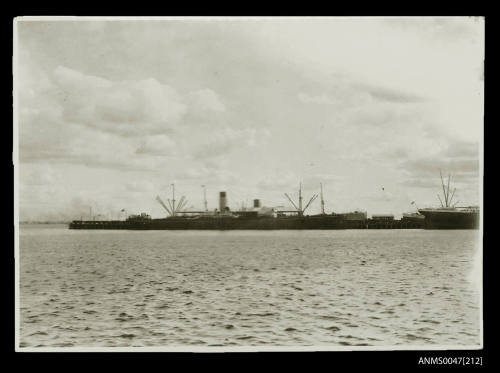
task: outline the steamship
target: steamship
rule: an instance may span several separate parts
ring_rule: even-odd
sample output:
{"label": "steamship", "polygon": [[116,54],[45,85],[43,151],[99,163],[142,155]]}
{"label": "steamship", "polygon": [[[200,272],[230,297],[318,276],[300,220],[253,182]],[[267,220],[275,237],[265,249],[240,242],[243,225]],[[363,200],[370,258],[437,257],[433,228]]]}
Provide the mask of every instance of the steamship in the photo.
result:
{"label": "steamship", "polygon": [[187,201],[183,195],[179,201],[175,201],[175,186],[172,184],[172,199],[168,199],[166,204],[158,195],[156,199],[168,214],[165,218],[152,219],[150,215],[145,213],[129,216],[124,220],[107,220],[103,221],[87,220],[74,220],[69,225],[69,229],[123,229],[146,230],[266,230],[293,229],[369,229],[422,228],[422,222],[406,219],[394,220],[393,216],[374,216],[368,220],[366,212],[357,211],[348,213],[336,213],[326,214],[324,206],[323,189],[321,184],[321,213],[314,215],[306,215],[305,212],[318,195],[314,194],[303,207],[301,184],[299,188],[298,204],[294,202],[288,194],[284,194],[295,210],[281,210],[277,208],[262,206],[260,199],[253,199],[253,208],[243,208],[237,211],[231,211],[227,203],[227,195],[224,190],[219,193],[219,208],[212,211],[207,210],[206,193],[204,189],[205,211],[192,211],[185,209]]}
{"label": "steamship", "polygon": [[480,210],[478,206],[457,206],[458,202],[453,203],[453,199],[456,189],[455,187],[450,197],[450,176],[448,176],[448,181],[446,187],[441,173],[440,172],[443,195],[443,199],[438,195],[441,206],[437,208],[423,208],[417,211],[425,217],[424,222],[424,229],[479,229],[479,216]]}

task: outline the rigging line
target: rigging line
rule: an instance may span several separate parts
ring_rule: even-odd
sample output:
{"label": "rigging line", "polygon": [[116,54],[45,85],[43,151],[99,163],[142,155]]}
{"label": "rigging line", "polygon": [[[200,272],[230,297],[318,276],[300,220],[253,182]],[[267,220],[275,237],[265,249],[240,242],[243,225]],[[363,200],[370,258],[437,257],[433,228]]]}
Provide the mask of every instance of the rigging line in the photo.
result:
{"label": "rigging line", "polygon": [[[443,179],[441,169],[440,172],[440,176],[442,185],[443,193],[445,199],[446,201],[446,193]],[[442,207],[444,207],[442,202],[440,198],[440,201],[442,205]]]}
{"label": "rigging line", "polygon": [[437,195],[440,202],[441,203],[441,207],[444,208],[444,206],[439,195],[440,194]]}
{"label": "rigging line", "polygon": [[303,212],[305,212],[305,211],[309,206],[318,196],[316,193],[312,198],[311,196],[311,198],[304,209]]}
{"label": "rigging line", "polygon": [[156,198],[156,199],[164,208],[167,212],[169,214],[171,214],[171,211],[169,209],[164,203],[158,195]]}
{"label": "rigging line", "polygon": [[447,206],[448,207],[450,202],[452,201],[450,199],[449,201],[449,196],[450,180],[451,176],[449,173],[448,177],[447,190],[446,200]]}
{"label": "rigging line", "polygon": [[172,207],[172,203],[170,199],[167,199],[167,202],[169,206],[171,211],[171,215],[173,216],[175,212]]}
{"label": "rigging line", "polygon": [[296,210],[300,212],[299,208],[297,207],[293,201],[286,192],[285,194],[284,192],[284,194],[294,207]]}
{"label": "rigging line", "polygon": [[450,203],[450,205],[452,201],[456,190],[456,189],[455,187],[452,193],[452,195],[449,201]]}

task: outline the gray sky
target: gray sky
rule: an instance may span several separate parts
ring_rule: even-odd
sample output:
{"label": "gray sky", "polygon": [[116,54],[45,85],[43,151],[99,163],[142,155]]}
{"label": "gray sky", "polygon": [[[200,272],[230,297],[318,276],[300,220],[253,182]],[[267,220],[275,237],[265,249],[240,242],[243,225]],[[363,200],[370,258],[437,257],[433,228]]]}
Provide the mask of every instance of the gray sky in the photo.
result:
{"label": "gray sky", "polygon": [[[94,213],[115,214],[125,207],[129,213],[144,211],[160,218],[164,212],[154,199],[157,194],[166,198],[171,194],[170,183],[175,183],[178,196],[185,195],[194,209],[203,207],[202,183],[206,185],[209,207],[216,208],[218,190],[226,190],[231,208],[259,197],[265,206],[288,205],[283,192],[297,196],[298,182],[303,181],[305,197],[319,192],[319,182],[323,182],[327,211],[342,212],[360,208],[370,213],[400,213],[412,210],[411,200],[420,207],[437,205],[440,188],[439,172],[452,173],[460,204],[478,204],[480,149],[483,131],[483,95],[484,21],[480,18],[458,18],[217,19],[125,21],[19,21],[15,80],[18,94],[20,220],[85,217],[91,205]],[[320,210],[318,199],[310,209],[311,214]]]}

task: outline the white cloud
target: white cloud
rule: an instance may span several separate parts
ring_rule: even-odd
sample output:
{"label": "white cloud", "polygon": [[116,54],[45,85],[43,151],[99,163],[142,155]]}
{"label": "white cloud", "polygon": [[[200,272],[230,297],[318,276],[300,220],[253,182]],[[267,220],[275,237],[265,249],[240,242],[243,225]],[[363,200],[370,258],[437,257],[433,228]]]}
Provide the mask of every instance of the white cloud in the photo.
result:
{"label": "white cloud", "polygon": [[176,144],[169,136],[165,135],[157,135],[155,136],[149,136],[145,138],[142,142],[140,146],[136,151],[137,154],[164,155],[171,155],[175,154]]}
{"label": "white cloud", "polygon": [[322,104],[331,105],[338,104],[339,100],[335,98],[333,98],[325,94],[314,96],[309,95],[301,92],[297,96],[300,102],[307,103]]}
{"label": "white cloud", "polygon": [[211,112],[223,112],[227,109],[224,104],[219,97],[213,90],[209,89],[203,89],[188,93],[186,98],[193,110],[197,110],[202,113]]}
{"label": "white cloud", "polygon": [[137,81],[130,81],[112,82],[108,80],[88,75],[60,66],[54,72],[55,81],[64,107],[64,120],[71,122],[80,123],[99,130],[126,136],[155,134],[164,132],[178,124],[187,111],[187,107],[182,98],[174,89],[153,79]]}
{"label": "white cloud", "polygon": [[137,181],[132,181],[127,183],[125,186],[128,191],[135,192],[151,192],[155,190],[156,189],[152,182],[145,180],[135,180]]}
{"label": "white cloud", "polygon": [[[235,201],[257,195],[270,204],[283,202],[282,192],[295,193],[300,180],[309,193],[317,193],[319,180],[325,183],[326,197],[334,210],[356,208],[384,210],[388,201],[377,202],[377,193],[369,194],[381,183],[393,186],[394,207],[406,208],[405,193],[421,200],[436,198],[428,180],[439,179],[432,166],[467,171],[456,179],[471,191],[478,183],[474,145],[461,143],[481,141],[483,86],[480,63],[484,49],[481,26],[466,19],[450,22],[405,19],[398,25],[378,19],[344,19],[262,20],[235,22],[33,22],[21,24],[18,75],[20,152],[21,168],[41,168],[37,175],[22,177],[21,202],[27,208],[43,213],[47,200],[53,208],[70,206],[73,196],[105,206],[108,199],[121,208],[136,209],[158,208],[150,190],[130,191],[147,187],[126,183],[145,180],[155,185],[176,182],[187,196],[201,201],[200,185],[206,183],[213,192],[225,187]],[[54,180],[43,166],[54,168]],[[357,196],[366,196],[362,203]]]}
{"label": "white cloud", "polygon": [[260,181],[258,182],[257,187],[262,190],[269,191],[285,190],[289,188],[295,189],[295,185],[297,188],[300,181],[301,181],[299,176],[293,172],[288,170],[276,170],[272,177],[262,177]]}
{"label": "white cloud", "polygon": [[193,158],[204,159],[211,157],[215,157],[228,154],[234,150],[249,147],[254,147],[264,143],[271,137],[269,129],[257,129],[253,128],[235,129],[229,127],[225,127],[205,134],[205,136],[199,144],[193,146],[192,152]]}
{"label": "white cloud", "polygon": [[[49,159],[61,162],[79,163],[100,167],[113,167],[125,169],[155,169],[162,160],[147,157],[185,155],[197,150],[184,136],[183,128],[187,126],[198,126],[200,134],[207,129],[192,118],[207,118],[212,114],[221,114],[226,110],[222,100],[212,89],[201,89],[181,95],[173,88],[154,79],[114,81],[87,74],[62,66],[57,66],[51,75],[31,66],[27,52],[22,65],[22,82],[20,90],[25,98],[20,107],[20,158],[24,161],[38,161]],[[180,142],[185,144],[184,148],[179,147]],[[204,148],[211,145],[202,144]],[[203,140],[208,136],[202,135]]]}
{"label": "white cloud", "polygon": [[476,17],[413,17],[409,18],[389,18],[384,20],[385,25],[392,27],[398,31],[409,32],[419,37],[423,36],[427,38],[428,42],[437,43],[444,41],[448,43],[453,42],[461,42],[465,41],[469,42],[481,37],[481,30],[478,26],[484,27],[484,18]]}
{"label": "white cloud", "polygon": [[62,183],[63,178],[62,175],[59,173],[52,167],[46,164],[43,164],[36,168],[23,168],[20,172],[20,176],[23,182],[23,185],[36,187]]}

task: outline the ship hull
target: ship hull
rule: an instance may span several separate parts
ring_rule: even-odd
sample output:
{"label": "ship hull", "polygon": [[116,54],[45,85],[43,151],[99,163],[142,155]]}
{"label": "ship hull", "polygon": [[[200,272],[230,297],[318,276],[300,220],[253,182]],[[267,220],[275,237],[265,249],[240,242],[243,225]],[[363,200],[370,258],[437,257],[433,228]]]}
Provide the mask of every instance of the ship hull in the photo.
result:
{"label": "ship hull", "polygon": [[337,215],[319,215],[317,216],[293,217],[269,217],[247,218],[221,217],[199,217],[195,218],[175,217],[160,219],[152,219],[140,221],[73,221],[69,226],[70,229],[117,229],[140,230],[284,230],[319,229],[323,230],[344,229],[415,229],[422,228],[422,222],[418,222],[406,220],[383,221],[361,220],[346,220]]}
{"label": "ship hull", "polygon": [[323,217],[318,219],[306,217],[288,218],[274,218],[270,217],[252,218],[243,218],[221,217],[213,218],[209,217],[191,218],[179,218],[153,219],[147,221],[118,221],[112,222],[104,221],[100,222],[76,221],[70,223],[69,229],[120,229],[143,230],[269,230],[292,229],[343,229],[342,221],[336,218]]}
{"label": "ship hull", "polygon": [[424,225],[425,229],[479,229],[479,212],[475,211],[453,211],[424,209],[418,211],[425,216]]}

